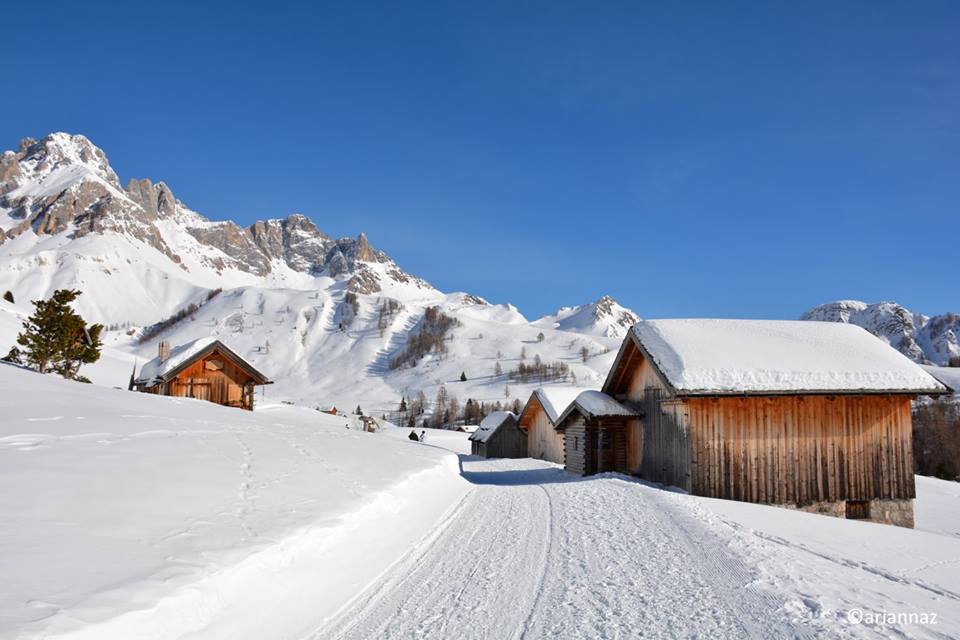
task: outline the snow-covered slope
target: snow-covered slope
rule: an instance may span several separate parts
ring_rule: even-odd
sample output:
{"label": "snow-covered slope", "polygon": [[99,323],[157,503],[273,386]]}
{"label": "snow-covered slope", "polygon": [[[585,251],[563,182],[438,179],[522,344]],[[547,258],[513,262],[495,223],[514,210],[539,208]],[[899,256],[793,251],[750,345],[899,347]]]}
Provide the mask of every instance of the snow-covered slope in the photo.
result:
{"label": "snow-covered slope", "polygon": [[[443,293],[403,269],[364,237],[332,239],[301,214],[263,221],[244,228],[228,221],[214,222],[187,207],[164,182],[131,179],[124,188],[103,152],[83,136],[55,133],[41,140],[25,139],[18,150],[0,155],[0,290],[15,293],[19,313],[29,310],[29,300],[47,297],[57,288],[70,287],[83,291],[75,306],[86,319],[106,324],[105,344],[123,360],[145,362],[153,357],[160,337],[176,345],[204,337],[218,337],[277,381],[267,395],[306,404],[364,405],[366,411],[395,409],[401,398],[422,391],[432,398],[443,383],[459,400],[508,401],[525,398],[539,381],[514,384],[509,373],[522,361],[567,362],[572,372],[566,383],[594,387],[601,379],[620,334],[635,315],[606,298],[550,322],[531,323],[511,305],[495,305],[465,293]],[[455,322],[435,343],[432,352],[407,359],[403,368],[396,361],[425,329],[425,312],[435,306]],[[12,345],[17,323],[8,317],[0,323],[0,352]],[[126,387],[130,372],[125,365],[114,377],[92,376],[96,383]],[[143,330],[178,314],[184,317],[142,342]],[[499,360],[502,374],[493,373]]]}
{"label": "snow-covered slope", "polygon": [[960,357],[960,314],[948,313],[931,317],[913,312],[894,302],[883,302],[871,304],[855,300],[842,300],[821,305],[810,310],[803,315],[801,319],[851,323],[862,327],[881,338],[918,363],[946,365],[952,357]]}
{"label": "snow-covered slope", "polygon": [[274,405],[251,413],[195,400],[160,397],[70,382],[0,364],[0,387],[11,392],[0,397],[0,537],[0,638],[180,638],[192,633],[205,638],[302,638],[418,541],[467,488],[458,475],[456,457],[442,449],[346,428],[350,420],[300,408]]}

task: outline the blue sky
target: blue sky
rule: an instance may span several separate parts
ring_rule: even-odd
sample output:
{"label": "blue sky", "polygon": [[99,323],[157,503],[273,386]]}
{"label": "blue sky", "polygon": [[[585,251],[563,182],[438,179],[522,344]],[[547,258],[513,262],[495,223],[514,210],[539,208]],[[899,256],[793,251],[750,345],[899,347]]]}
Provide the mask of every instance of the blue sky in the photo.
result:
{"label": "blue sky", "polygon": [[161,4],[88,2],[4,7],[4,97],[0,104],[0,148],[15,148],[20,138],[60,130],[85,134],[105,150],[123,181],[140,176],[166,181],[186,204],[210,217],[241,222],[302,211],[334,236],[365,233],[406,268],[445,290],[463,290],[518,305],[529,318],[609,293],[644,316],[795,317],[810,306],[838,298],[892,299],[929,314],[960,308],[960,2],[720,3],[322,3],[308,7],[277,2],[247,7],[232,3]]}

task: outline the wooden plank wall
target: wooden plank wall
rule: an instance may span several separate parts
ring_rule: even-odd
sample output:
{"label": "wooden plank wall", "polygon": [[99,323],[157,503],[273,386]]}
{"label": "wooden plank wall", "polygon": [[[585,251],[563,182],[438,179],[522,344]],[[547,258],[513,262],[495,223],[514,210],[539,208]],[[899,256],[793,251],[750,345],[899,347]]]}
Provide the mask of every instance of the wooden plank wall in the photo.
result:
{"label": "wooden plank wall", "polygon": [[562,432],[557,432],[551,423],[542,407],[538,404],[533,418],[529,424],[527,433],[528,437],[528,455],[533,458],[545,460],[561,464],[564,462],[564,436]]}
{"label": "wooden plank wall", "polygon": [[[252,409],[253,401],[252,389],[244,390],[243,385],[248,384],[251,380],[247,373],[239,367],[230,359],[215,351],[209,356],[195,362],[179,373],[175,379],[169,382],[167,395],[198,398],[221,404],[228,404]],[[211,360],[222,362],[222,370],[213,370],[206,368],[206,362]]]}
{"label": "wooden plank wall", "polygon": [[565,469],[569,472],[581,475],[586,475],[590,472],[588,468],[586,423],[581,415],[571,419],[568,422],[565,429]]}
{"label": "wooden plank wall", "polygon": [[656,482],[682,488],[689,491],[691,487],[691,442],[685,407],[679,402],[663,402],[662,388],[647,388],[644,395],[643,442],[643,455],[640,473],[641,477]]}
{"label": "wooden plank wall", "polygon": [[500,426],[486,444],[486,457],[509,458],[520,458],[527,457],[527,434],[522,431],[512,419],[508,419],[507,423]]}
{"label": "wooden plank wall", "polygon": [[911,435],[910,398],[899,396],[787,396],[781,397],[719,398],[689,399],[692,492],[699,495],[761,503],[806,505],[823,501],[886,499],[911,499],[915,497]]}
{"label": "wooden plank wall", "polygon": [[613,467],[611,470],[623,473],[628,473],[627,454],[627,443],[626,420],[623,425],[618,425],[613,431],[613,446],[614,450]]}
{"label": "wooden plank wall", "polygon": [[[627,434],[627,420],[623,418],[614,418],[586,420],[578,415],[567,422],[565,430],[565,470],[581,475],[613,471],[628,473]],[[602,444],[599,438],[606,439],[608,447],[598,449],[595,463],[592,455],[593,443]]]}

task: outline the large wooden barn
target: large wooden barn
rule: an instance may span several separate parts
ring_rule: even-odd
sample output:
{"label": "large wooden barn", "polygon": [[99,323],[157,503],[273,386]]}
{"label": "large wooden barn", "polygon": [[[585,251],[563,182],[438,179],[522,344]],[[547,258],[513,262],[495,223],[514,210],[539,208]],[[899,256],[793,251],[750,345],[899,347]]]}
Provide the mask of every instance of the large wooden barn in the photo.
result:
{"label": "large wooden barn", "polygon": [[527,458],[527,436],[518,426],[516,417],[512,412],[500,411],[486,416],[476,430],[468,436],[471,443],[471,454],[486,458]]}
{"label": "large wooden barn", "polygon": [[220,341],[212,338],[203,338],[171,349],[167,341],[160,342],[158,356],[144,365],[134,383],[134,388],[138,391],[163,395],[197,398],[219,404],[253,410],[255,386],[272,384],[264,375]]}
{"label": "large wooden barn", "polygon": [[556,424],[561,414],[583,389],[578,388],[556,386],[558,387],[545,387],[534,390],[521,412],[518,420],[520,427],[527,435],[527,448],[529,457],[563,464],[565,455],[564,434],[556,430]]}
{"label": "large wooden barn", "polygon": [[915,492],[911,443],[911,401],[919,395],[946,394],[947,388],[907,358],[860,327],[848,324],[804,321],[666,320],[638,322],[624,341],[602,389],[615,400],[635,406],[641,416],[626,423],[626,470],[650,480],[680,487],[696,495],[780,505],[849,518],[862,518],[912,527]]}

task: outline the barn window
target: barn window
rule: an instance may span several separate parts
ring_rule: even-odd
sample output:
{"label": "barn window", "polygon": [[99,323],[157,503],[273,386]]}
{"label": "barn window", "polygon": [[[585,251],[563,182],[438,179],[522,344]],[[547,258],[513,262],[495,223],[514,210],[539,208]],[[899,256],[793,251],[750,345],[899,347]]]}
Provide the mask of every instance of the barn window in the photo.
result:
{"label": "barn window", "polygon": [[863,500],[848,500],[846,503],[846,519],[869,519],[870,516],[869,501]]}

